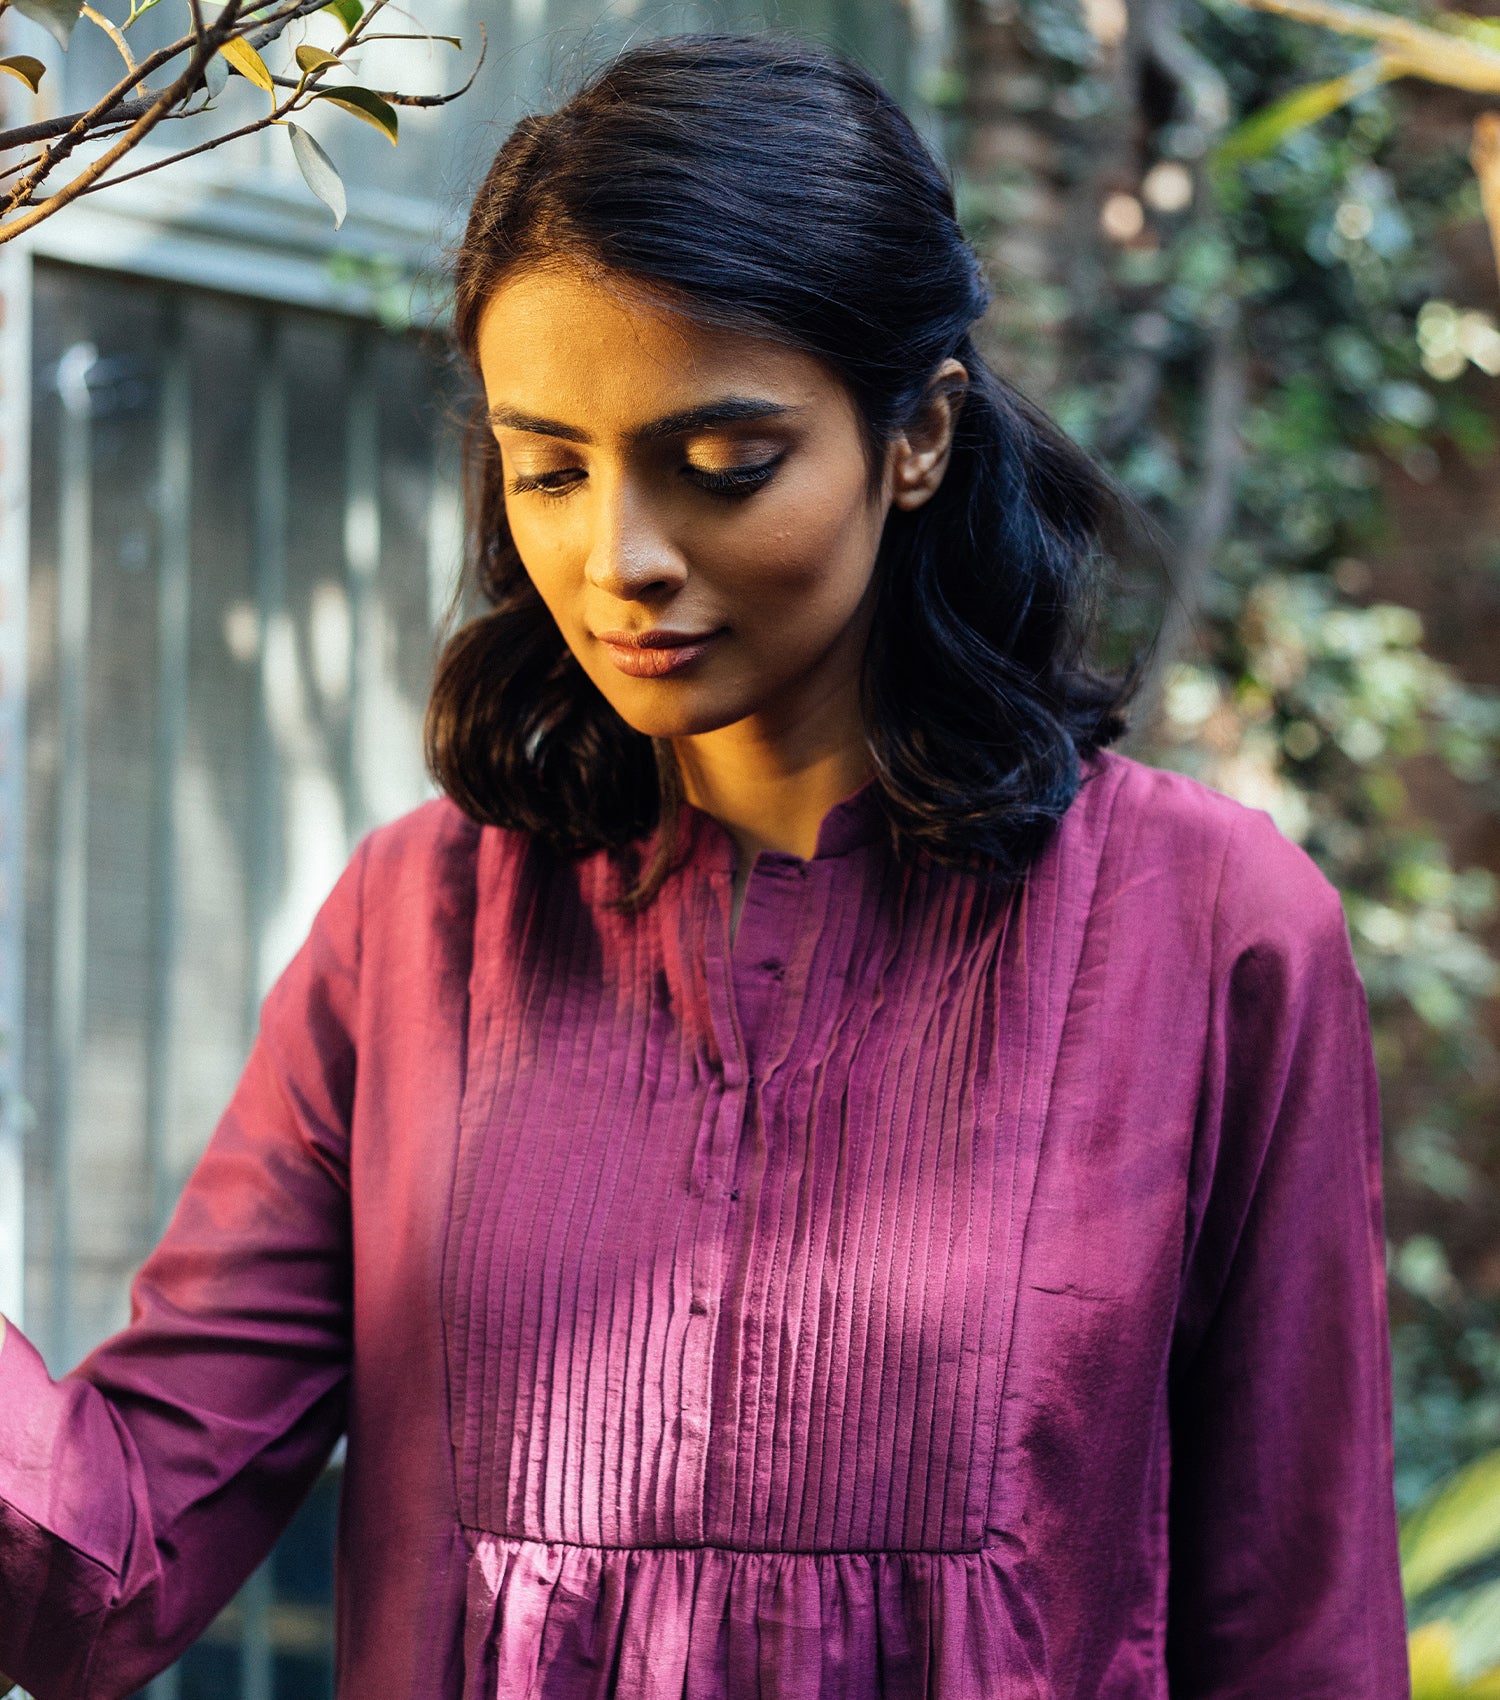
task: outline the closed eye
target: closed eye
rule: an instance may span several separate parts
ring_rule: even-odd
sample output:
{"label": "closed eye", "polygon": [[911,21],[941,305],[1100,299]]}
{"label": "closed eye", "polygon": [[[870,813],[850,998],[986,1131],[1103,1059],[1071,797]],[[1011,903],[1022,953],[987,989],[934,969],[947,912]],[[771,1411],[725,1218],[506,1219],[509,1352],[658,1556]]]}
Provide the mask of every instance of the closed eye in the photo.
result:
{"label": "closed eye", "polygon": [[519,474],[511,480],[508,486],[508,494],[535,492],[554,497],[563,496],[583,474],[580,469],[569,468],[532,475]]}
{"label": "closed eye", "polygon": [[[682,473],[698,487],[712,494],[734,497],[749,495],[769,481],[784,458],[784,451],[764,462],[720,469],[707,469],[688,464],[682,468]],[[518,474],[509,481],[508,494],[538,493],[555,499],[566,495],[586,476],[580,468],[566,468],[535,474]]]}
{"label": "closed eye", "polygon": [[784,452],[762,463],[727,468],[720,470],[709,470],[689,465],[683,468],[684,473],[701,488],[711,493],[732,496],[747,495],[764,486],[771,478],[784,457]]}

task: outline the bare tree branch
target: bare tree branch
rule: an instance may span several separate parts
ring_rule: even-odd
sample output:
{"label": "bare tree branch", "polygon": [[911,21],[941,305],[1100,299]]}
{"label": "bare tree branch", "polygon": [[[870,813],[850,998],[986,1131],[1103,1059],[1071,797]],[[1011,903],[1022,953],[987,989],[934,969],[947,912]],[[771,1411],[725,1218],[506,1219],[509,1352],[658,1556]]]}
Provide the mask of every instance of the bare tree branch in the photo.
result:
{"label": "bare tree branch", "polygon": [[[176,56],[180,48],[174,45],[148,57],[139,68],[140,75],[132,76],[117,84],[52,144],[43,149],[29,169],[0,206],[0,218],[28,203],[33,191],[62,160],[69,156],[99,122],[107,117],[139,83],[141,77]],[[135,123],[145,122],[160,102],[159,96]],[[238,0],[230,0],[225,12],[232,20],[238,9]],[[206,59],[205,54],[196,60],[195,75],[200,74]],[[10,228],[0,226],[0,240],[8,239]],[[7,138],[0,134],[0,147],[7,145]],[[225,27],[222,39],[227,39],[229,28]],[[37,220],[28,218],[26,228]]]}
{"label": "bare tree branch", "polygon": [[293,0],[282,11],[267,21],[251,24],[245,29],[244,39],[258,51],[278,39],[291,23],[312,15],[324,8],[328,0]]}
{"label": "bare tree branch", "polygon": [[1398,16],[1340,0],[1243,0],[1250,6],[1343,33],[1379,41],[1400,67],[1400,73],[1478,92],[1500,92],[1500,53],[1474,41]]}
{"label": "bare tree branch", "polygon": [[[389,104],[396,106],[427,108],[441,107],[459,98],[471,88],[484,62],[487,46],[487,34],[480,23],[481,47],[475,66],[463,84],[451,92],[434,95],[407,95],[394,90],[372,90]],[[273,75],[272,81],[278,87],[296,89],[302,86],[299,80]],[[386,39],[363,37],[360,44],[372,39]]]}
{"label": "bare tree branch", "polygon": [[[88,117],[88,113],[76,112],[8,130],[0,134],[0,147],[6,150],[63,135]],[[131,122],[150,108],[150,97],[133,102],[122,103],[115,111],[114,118]]]}
{"label": "bare tree branch", "polygon": [[[310,94],[314,80],[328,67],[321,67],[297,83],[279,77],[272,79],[280,86],[294,88],[293,98],[279,104],[268,113],[230,132],[117,176],[90,185],[82,192],[90,194],[165,169],[181,161],[253,134],[285,121],[286,117],[305,106],[306,100],[298,97]],[[487,34],[480,24],[481,46],[479,58],[469,77],[461,87],[445,95],[422,97],[394,96],[402,104],[443,105],[457,99],[469,89],[482,66],[487,46]],[[392,97],[378,90],[387,101]]]}
{"label": "bare tree branch", "polygon": [[1480,185],[1482,208],[1490,231],[1492,248],[1500,271],[1500,114],[1485,112],[1476,116],[1471,135],[1470,161]]}
{"label": "bare tree branch", "polygon": [[[63,188],[26,212],[0,227],[0,242],[8,241],[77,198],[121,157],[138,143],[175,104],[189,94],[196,85],[207,59],[206,48],[214,32],[209,32],[194,50],[186,71],[154,100],[150,107],[110,149],[86,167]],[[11,207],[21,204],[14,190],[8,202]]]}
{"label": "bare tree branch", "polygon": [[134,58],[122,32],[112,21],[99,12],[91,5],[84,3],[81,8],[81,15],[87,18],[108,35],[120,53],[128,70],[135,72],[137,68]]}
{"label": "bare tree branch", "polygon": [[[395,39],[369,27],[391,0],[374,0],[346,32],[333,57],[311,67],[297,79],[271,74],[272,102],[270,111],[230,131],[130,171],[112,174],[119,161],[161,122],[202,110],[204,102],[192,103],[195,92],[207,86],[206,68],[215,55],[236,39],[258,51],[282,37],[290,24],[326,8],[327,0],[232,0],[211,22],[205,21],[200,0],[188,0],[192,32],[152,52],[137,65],[119,28],[87,3],[82,12],[109,34],[126,62],[127,75],[85,111],[0,131],[0,150],[24,149],[43,143],[38,152],[0,170],[0,183],[16,177],[9,189],[0,189],[0,244],[80,197],[150,173],[276,125],[330,91],[320,86],[327,71],[365,40]],[[470,90],[485,59],[488,38],[481,24],[481,48],[472,72],[458,89],[443,95],[407,95],[398,90],[377,91],[389,105],[442,107]],[[58,191],[39,192],[49,176],[84,143],[108,140],[112,143]],[[146,77],[187,55],[186,66],[163,93],[150,97]],[[289,91],[285,99],[276,99],[276,89]],[[0,13],[12,2],[0,0]]]}
{"label": "bare tree branch", "polygon": [[[79,129],[79,140],[83,140],[83,131],[107,116],[124,101],[142,79],[191,48],[192,38],[184,38],[154,51],[138,64],[133,74],[129,74],[84,112],[77,115],[68,126],[68,131]],[[239,13],[239,0],[230,0],[211,32],[214,47],[234,33],[233,24]],[[35,126],[28,126],[18,130],[0,131],[0,151],[17,145],[17,137],[25,137]]]}
{"label": "bare tree branch", "polygon": [[1106,459],[1119,454],[1150,418],[1161,389],[1163,377],[1163,357],[1143,349],[1137,349],[1123,363],[1119,395],[1112,410],[1097,429],[1093,441],[1093,448]]}
{"label": "bare tree branch", "polygon": [[1247,373],[1240,337],[1239,305],[1229,296],[1223,305],[1208,344],[1203,395],[1203,461],[1200,481],[1175,561],[1170,598],[1137,699],[1137,724],[1146,727],[1153,722],[1167,671],[1178,658],[1190,635],[1216,555],[1233,519],[1237,479],[1244,452],[1240,429],[1247,398]]}
{"label": "bare tree branch", "polygon": [[231,141],[238,140],[283,122],[290,113],[299,109],[289,100],[279,105],[266,114],[218,137],[111,178],[106,182],[97,182],[88,186],[82,193],[94,193],[165,169],[183,160],[217,148]]}

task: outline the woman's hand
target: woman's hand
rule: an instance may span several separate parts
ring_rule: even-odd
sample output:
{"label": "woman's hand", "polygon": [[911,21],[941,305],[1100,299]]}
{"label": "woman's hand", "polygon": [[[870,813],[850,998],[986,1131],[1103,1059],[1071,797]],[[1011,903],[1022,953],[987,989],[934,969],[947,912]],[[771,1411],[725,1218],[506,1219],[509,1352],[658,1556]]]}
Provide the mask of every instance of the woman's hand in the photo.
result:
{"label": "woman's hand", "polygon": [[[4,1673],[0,1671],[0,1700],[5,1700],[17,1686],[15,1682]],[[6,1318],[0,1313],[0,1347],[3,1347],[6,1327]]]}
{"label": "woman's hand", "polygon": [[[5,1700],[18,1685],[4,1673],[0,1671],[0,1700]],[[6,1328],[6,1318],[0,1313],[0,1347],[3,1347]]]}

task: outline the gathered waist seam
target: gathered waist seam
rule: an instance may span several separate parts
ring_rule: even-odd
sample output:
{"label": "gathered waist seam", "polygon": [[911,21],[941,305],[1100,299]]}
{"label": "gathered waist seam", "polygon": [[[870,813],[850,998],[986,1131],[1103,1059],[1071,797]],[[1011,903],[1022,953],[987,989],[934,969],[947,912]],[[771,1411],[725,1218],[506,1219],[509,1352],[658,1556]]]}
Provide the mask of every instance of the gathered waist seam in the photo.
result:
{"label": "gathered waist seam", "polygon": [[507,1533],[464,1523],[459,1526],[471,1545],[480,1539],[547,1547],[564,1547],[589,1552],[649,1553],[700,1552],[776,1558],[925,1558],[972,1557],[1002,1550],[999,1543],[973,1547],[935,1549],[886,1547],[856,1548],[761,1547],[713,1541],[605,1544],[531,1534]]}

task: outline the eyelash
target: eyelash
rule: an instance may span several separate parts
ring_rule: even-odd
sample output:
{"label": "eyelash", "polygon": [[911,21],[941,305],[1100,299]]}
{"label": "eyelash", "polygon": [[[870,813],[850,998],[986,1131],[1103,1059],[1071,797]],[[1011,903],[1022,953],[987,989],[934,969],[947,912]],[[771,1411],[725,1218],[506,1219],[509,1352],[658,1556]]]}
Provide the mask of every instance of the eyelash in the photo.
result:
{"label": "eyelash", "polygon": [[732,496],[748,495],[767,483],[784,457],[779,454],[768,461],[753,465],[728,468],[716,473],[688,468],[694,482],[710,493]]}
{"label": "eyelash", "polygon": [[[754,465],[729,468],[715,472],[685,466],[683,470],[698,487],[711,494],[732,497],[747,496],[766,484],[784,457],[780,453],[768,461]],[[507,487],[511,494],[536,493],[555,500],[565,497],[578,481],[571,468],[558,472],[516,476]],[[560,485],[548,481],[564,477],[568,481]]]}

